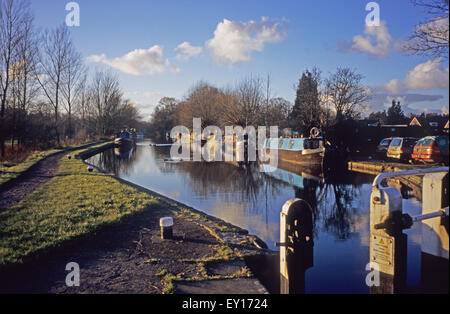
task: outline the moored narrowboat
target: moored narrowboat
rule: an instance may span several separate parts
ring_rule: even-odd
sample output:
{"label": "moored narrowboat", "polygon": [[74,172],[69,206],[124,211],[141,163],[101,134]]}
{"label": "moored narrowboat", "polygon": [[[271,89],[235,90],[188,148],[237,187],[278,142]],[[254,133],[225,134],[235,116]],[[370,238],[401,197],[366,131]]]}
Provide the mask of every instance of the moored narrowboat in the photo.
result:
{"label": "moored narrowboat", "polygon": [[276,150],[278,153],[278,158],[279,162],[290,163],[300,165],[323,165],[326,151],[325,143],[323,138],[316,138],[313,137],[309,138],[273,138],[267,139],[264,148],[266,154],[270,157],[271,151]]}
{"label": "moored narrowboat", "polygon": [[116,135],[115,140],[114,142],[116,146],[132,146],[133,142],[134,144],[134,139],[132,133],[127,130],[123,131],[120,132],[120,133]]}

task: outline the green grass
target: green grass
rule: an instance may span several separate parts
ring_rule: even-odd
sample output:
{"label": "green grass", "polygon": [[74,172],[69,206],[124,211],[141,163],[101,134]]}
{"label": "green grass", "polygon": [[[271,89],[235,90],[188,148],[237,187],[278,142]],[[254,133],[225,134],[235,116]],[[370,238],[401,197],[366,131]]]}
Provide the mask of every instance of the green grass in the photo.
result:
{"label": "green grass", "polygon": [[0,164],[0,185],[1,185],[11,180],[16,178],[23,173],[28,170],[34,165],[45,158],[51,155],[63,151],[60,149],[55,149],[41,152],[31,155],[28,159],[21,163],[8,163]]}
{"label": "green grass", "polygon": [[[120,222],[125,217],[154,206],[161,205],[161,200],[122,183],[115,179],[97,171],[89,173],[86,166],[81,160],[62,158],[59,163],[59,169],[56,176],[16,206],[5,212],[0,214],[0,265],[23,263],[26,258],[42,251],[60,246],[67,241],[92,233],[104,226]],[[104,144],[92,148],[75,152],[73,156],[100,148]]]}
{"label": "green grass", "polygon": [[13,163],[9,162],[4,163],[0,163],[0,186],[5,183],[9,181],[18,177],[40,161],[54,154],[65,151],[78,148],[90,144],[88,143],[86,144],[82,144],[74,147],[72,146],[67,147],[58,149],[54,149],[40,152],[34,154],[27,158],[24,162],[18,163]]}

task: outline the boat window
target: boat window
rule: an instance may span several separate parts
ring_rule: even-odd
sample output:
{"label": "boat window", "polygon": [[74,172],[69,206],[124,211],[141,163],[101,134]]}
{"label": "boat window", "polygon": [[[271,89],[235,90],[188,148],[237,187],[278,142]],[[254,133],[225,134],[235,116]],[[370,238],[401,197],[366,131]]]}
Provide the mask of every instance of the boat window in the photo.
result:
{"label": "boat window", "polygon": [[270,147],[272,148],[276,148],[277,143],[277,139],[276,141],[275,139],[271,141]]}
{"label": "boat window", "polygon": [[304,146],[305,149],[316,149],[320,148],[320,144],[319,140],[306,140]]}
{"label": "boat window", "polygon": [[293,149],[295,144],[295,140],[291,140],[289,145],[289,149]]}

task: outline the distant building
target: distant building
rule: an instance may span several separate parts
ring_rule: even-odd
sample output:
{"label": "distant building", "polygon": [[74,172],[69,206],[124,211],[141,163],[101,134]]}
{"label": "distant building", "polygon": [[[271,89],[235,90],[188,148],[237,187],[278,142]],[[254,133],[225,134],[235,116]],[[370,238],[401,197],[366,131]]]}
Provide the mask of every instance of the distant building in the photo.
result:
{"label": "distant building", "polygon": [[413,117],[415,118],[411,121],[410,126],[415,126],[422,127],[422,125],[418,119],[417,117]]}

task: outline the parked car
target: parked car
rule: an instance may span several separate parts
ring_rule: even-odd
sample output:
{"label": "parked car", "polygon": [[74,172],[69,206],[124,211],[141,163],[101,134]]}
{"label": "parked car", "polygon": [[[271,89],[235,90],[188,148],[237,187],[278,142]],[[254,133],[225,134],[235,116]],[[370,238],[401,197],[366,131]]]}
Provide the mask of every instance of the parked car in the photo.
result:
{"label": "parked car", "polygon": [[385,138],[387,139],[383,139],[377,147],[376,152],[376,158],[378,159],[385,160],[387,156],[387,151],[393,139],[394,138]]}
{"label": "parked car", "polygon": [[387,158],[392,159],[398,161],[410,161],[413,153],[414,148],[418,141],[418,138],[393,138],[387,152]]}
{"label": "parked car", "polygon": [[422,139],[418,142],[414,148],[413,154],[412,156],[413,162],[439,163],[449,164],[449,136],[437,136],[427,137]]}

